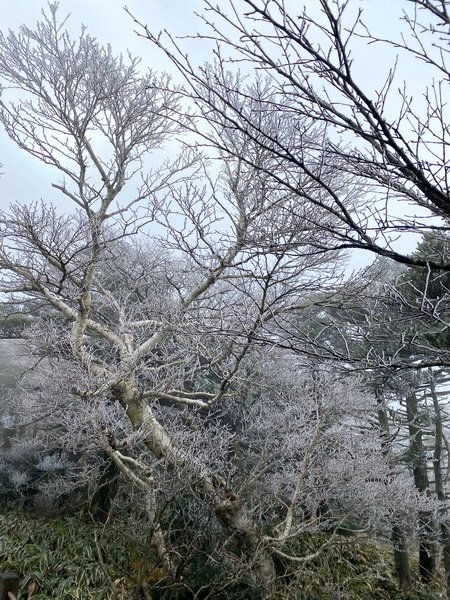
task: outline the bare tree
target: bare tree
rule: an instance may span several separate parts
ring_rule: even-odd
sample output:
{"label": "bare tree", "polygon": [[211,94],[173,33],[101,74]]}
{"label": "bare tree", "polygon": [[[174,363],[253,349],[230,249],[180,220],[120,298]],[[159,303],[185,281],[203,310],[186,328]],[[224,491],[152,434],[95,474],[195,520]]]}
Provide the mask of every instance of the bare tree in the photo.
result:
{"label": "bare tree", "polygon": [[[21,148],[58,170],[63,179],[53,185],[72,206],[72,213],[41,202],[14,205],[0,214],[2,290],[11,306],[31,304],[47,309],[46,317],[30,341],[38,356],[56,357],[44,375],[36,397],[41,404],[50,402],[46,392],[52,379],[52,398],[66,398],[57,410],[72,414],[73,405],[79,421],[94,430],[96,442],[123,474],[147,495],[154,545],[170,576],[176,571],[153,507],[154,477],[151,460],[146,464],[130,452],[133,440],[139,440],[159,466],[186,474],[197,496],[212,506],[218,521],[233,537],[237,553],[245,556],[256,581],[267,591],[274,581],[274,566],[267,544],[237,492],[229,484],[228,480],[162,423],[158,402],[193,410],[209,410],[236,393],[234,387],[242,363],[254,343],[254,334],[278,315],[310,304],[313,293],[331,283],[335,255],[329,270],[310,247],[317,234],[309,225],[309,208],[294,218],[307,234],[302,245],[293,251],[289,245],[268,252],[267,240],[285,235],[285,224],[291,219],[290,196],[276,188],[267,175],[241,160],[224,158],[222,170],[213,180],[206,170],[206,162],[189,148],[173,161],[163,160],[156,169],[146,169],[145,158],[181,129],[177,95],[169,91],[167,76],[139,75],[137,60],[113,57],[110,49],[104,49],[82,29],[79,39],[72,41],[57,16],[57,5],[52,3],[35,30],[23,27],[19,34],[0,35],[0,77],[21,93],[18,103],[8,102],[8,86],[3,89],[0,117],[8,135]],[[247,143],[239,136],[233,141],[237,146]]]}
{"label": "bare tree", "polygon": [[[335,232],[342,224],[342,215],[329,209],[325,185],[344,195],[355,211],[359,205],[360,181],[340,168],[338,160],[323,160],[326,130],[277,107],[272,86],[258,79],[247,98],[244,88],[231,87],[221,106],[225,112],[231,98],[246,115],[303,149],[306,161],[292,169],[263,142],[263,133],[253,138],[212,110],[209,120],[225,144],[219,147],[220,169],[209,169],[208,161],[188,146],[172,161],[163,159],[153,169],[146,166],[149,155],[157,162],[159,150],[170,137],[194,126],[190,115],[184,115],[183,90],[171,91],[167,76],[140,75],[137,60],[116,58],[82,30],[78,41],[71,40],[58,17],[55,3],[36,28],[0,36],[0,75],[20,96],[16,104],[8,102],[8,87],[3,88],[0,117],[8,135],[24,150],[57,169],[62,179],[54,184],[71,208],[63,209],[41,202],[19,203],[0,213],[0,249],[1,289],[11,310],[29,305],[41,316],[28,331],[30,348],[41,363],[23,401],[27,414],[38,413],[59,428],[51,432],[66,449],[93,457],[87,468],[99,469],[98,451],[125,477],[131,489],[140,491],[155,550],[169,580],[177,579],[178,564],[164,529],[164,495],[169,486],[192,495],[207,509],[227,540],[223,554],[234,556],[267,597],[275,581],[273,554],[300,563],[313,558],[296,556],[290,543],[304,531],[365,506],[357,518],[381,528],[394,502],[407,493],[413,511],[423,502],[406,479],[391,478],[377,437],[368,439],[362,415],[368,400],[359,386],[326,373],[308,377],[289,353],[266,365],[259,349],[273,347],[285,319],[333,296],[341,274]],[[241,441],[213,412],[220,410],[221,418],[230,418],[231,407],[245,408],[246,394],[252,385],[260,401],[253,411],[243,411]],[[291,439],[280,438],[281,422],[292,419]],[[355,401],[339,411],[337,393],[351,397]],[[244,448],[240,470],[231,451]],[[376,505],[361,502],[372,492]],[[298,205],[298,187],[302,187],[304,202]],[[261,364],[260,371],[248,365]]]}
{"label": "bare tree", "polygon": [[[206,0],[202,17],[209,30],[200,36],[217,42],[214,64],[194,65],[184,51],[182,42],[156,34],[137,21],[139,32],[165,51],[187,80],[186,88],[197,106],[196,117],[204,122],[200,128],[188,115],[186,126],[222,154],[237,157],[266,175],[293,197],[292,210],[298,214],[308,205],[318,209],[308,215],[311,228],[328,234],[314,246],[317,254],[340,249],[367,250],[377,255],[420,269],[422,274],[383,288],[361,311],[352,300],[343,322],[332,309],[321,312],[320,301],[298,325],[293,318],[278,319],[277,345],[314,356],[330,358],[349,368],[381,367],[418,369],[448,365],[448,289],[445,278],[450,266],[446,243],[449,212],[448,163],[448,35],[449,15],[446,2],[413,0],[399,4],[398,36],[392,37],[374,29],[379,26],[368,21],[358,2],[319,0],[302,8],[283,0],[242,0],[219,4]],[[418,386],[407,400],[409,433],[417,486],[424,490],[429,487],[425,450],[418,412]],[[366,55],[377,65],[377,49],[391,49],[393,58],[376,90],[361,75]],[[402,250],[397,238],[420,233],[443,243],[439,252],[410,254]],[[422,514],[422,576],[429,579],[433,560],[428,526],[430,514]],[[297,229],[298,237],[270,239],[271,246],[300,245],[305,231]],[[407,77],[426,64],[428,77],[418,92],[417,77],[408,81]],[[229,143],[230,137],[240,135],[248,142],[240,147]],[[437,433],[434,453],[440,454],[441,435]],[[259,152],[271,157],[271,162],[259,163]],[[442,424],[439,411],[435,414],[437,428]],[[253,79],[247,73],[255,68],[259,75]],[[435,477],[439,488],[440,460]],[[315,137],[305,136],[309,126]],[[361,287],[361,293],[367,297],[371,294]],[[375,326],[369,333],[367,322]]]}
{"label": "bare tree", "polygon": [[[154,531],[160,539],[160,561],[165,573],[176,570],[168,589],[175,584],[181,587],[189,573],[189,560],[200,554],[208,564],[220,564],[222,552],[231,553],[235,540],[220,530],[205,508],[215,508],[215,498],[202,498],[202,505],[192,503],[197,483],[192,477],[191,462],[200,462],[208,472],[221,478],[243,503],[257,530],[264,532],[260,542],[292,568],[312,562],[329,548],[342,542],[340,533],[352,530],[354,541],[364,539],[373,533],[389,535],[391,521],[395,515],[399,526],[413,527],[419,510],[433,510],[433,505],[414,490],[413,478],[392,468],[391,457],[386,457],[375,425],[376,403],[355,378],[344,378],[325,365],[303,363],[293,354],[253,348],[245,360],[233,385],[233,392],[209,414],[190,407],[176,408],[166,401],[153,401],[152,408],[185,463],[174,472],[147,450],[145,431],[133,431],[118,401],[86,398],[85,403],[73,396],[67,378],[82,380],[84,375],[70,365],[69,358],[55,357],[51,359],[52,368],[33,375],[32,390],[25,390],[24,402],[28,419],[45,417],[45,427],[52,426],[43,446],[49,448],[56,444],[69,454],[83,457],[75,472],[64,474],[64,481],[49,489],[51,481],[37,487],[46,494],[62,493],[90,480],[98,466],[98,449],[112,456],[125,479],[122,494],[139,499],[141,526]],[[302,537],[326,530],[327,535],[314,552],[304,555],[297,550]],[[220,580],[230,586],[242,572],[245,563],[233,560]],[[51,469],[49,461],[37,467]],[[141,510],[146,501],[149,509]]]}
{"label": "bare tree", "polygon": [[[188,80],[199,113],[211,126],[200,131],[207,142],[233,155],[238,152],[220,132],[242,132],[248,143],[240,158],[263,170],[265,166],[257,164],[256,152],[248,149],[258,147],[269,151],[277,167],[266,170],[278,184],[295,195],[298,204],[313,203],[328,219],[314,222],[315,227],[332,230],[334,237],[332,247],[365,249],[407,264],[449,270],[447,257],[426,261],[402,252],[391,244],[399,233],[426,231],[445,226],[449,214],[446,160],[448,145],[446,82],[448,78],[447,47],[449,16],[444,2],[413,0],[400,5],[399,36],[394,39],[370,31],[370,25],[364,21],[364,11],[356,2],[319,0],[301,9],[284,0],[229,2],[219,5],[207,0],[202,18],[210,30],[201,36],[218,42],[215,63],[201,67],[192,64],[174,39],[171,47],[141,24],[139,32],[164,49]],[[377,48],[384,45],[393,49],[394,59],[377,91],[366,89],[360,80],[361,62],[372,47],[371,61],[377,63]],[[431,73],[430,84],[419,91],[398,72],[395,53],[419,67],[424,62]],[[244,75],[229,70],[236,64],[243,63],[243,70],[256,69],[268,77],[261,84],[246,83]],[[316,135],[315,145],[302,144],[305,118],[316,128],[322,123],[324,135]],[[327,178],[330,168],[339,168],[345,181]],[[251,104],[258,101],[263,103],[265,118]],[[405,203],[415,208],[411,217],[404,217]]]}

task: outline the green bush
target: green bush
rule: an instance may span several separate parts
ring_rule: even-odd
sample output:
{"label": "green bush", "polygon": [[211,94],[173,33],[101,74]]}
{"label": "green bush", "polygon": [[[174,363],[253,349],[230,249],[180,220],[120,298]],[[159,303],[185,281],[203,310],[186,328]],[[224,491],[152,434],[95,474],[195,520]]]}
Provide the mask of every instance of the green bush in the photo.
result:
{"label": "green bush", "polygon": [[[193,555],[180,586],[171,586],[167,590],[164,572],[156,566],[145,539],[127,534],[125,526],[121,529],[112,524],[105,527],[95,525],[79,515],[48,519],[37,515],[14,510],[6,510],[0,517],[0,571],[10,570],[18,572],[22,577],[21,599],[42,600],[52,598],[58,600],[135,600],[144,598],[142,584],[153,597],[168,600],[206,597],[212,600],[250,600],[259,596],[240,576],[233,579],[228,571],[231,566],[216,560],[211,563],[205,558],[209,555]],[[438,592],[439,581],[426,590],[417,583],[409,594],[403,594],[398,590],[393,573],[392,557],[389,547],[356,540],[350,536],[338,536],[331,545],[325,547],[316,558],[300,564],[279,560],[276,600],[435,600],[441,597]],[[328,540],[327,533],[304,536],[289,550],[297,556],[307,556],[312,554]],[[230,583],[224,586],[227,576]]]}
{"label": "green bush", "polygon": [[[404,593],[398,589],[395,576],[391,549],[389,545],[377,544],[366,541],[357,541],[351,536],[336,536],[335,543],[325,547],[317,557],[304,563],[283,563],[285,570],[282,579],[277,600],[436,600],[441,597],[439,590],[440,582],[436,581],[432,586],[425,588],[418,583],[414,585],[411,591]],[[325,533],[303,536],[291,553],[297,556],[308,556],[316,552],[330,538]]]}
{"label": "green bush", "polygon": [[116,587],[113,583],[133,571],[131,564],[135,560],[136,550],[132,542],[118,532],[94,526],[77,516],[48,519],[16,511],[8,511],[0,516],[0,571],[10,570],[18,572],[22,577],[22,591],[25,598],[27,589],[35,589],[31,596],[33,600],[43,600],[49,598],[64,600],[107,600],[111,598],[133,598],[130,585],[130,593],[114,593],[112,588]]}

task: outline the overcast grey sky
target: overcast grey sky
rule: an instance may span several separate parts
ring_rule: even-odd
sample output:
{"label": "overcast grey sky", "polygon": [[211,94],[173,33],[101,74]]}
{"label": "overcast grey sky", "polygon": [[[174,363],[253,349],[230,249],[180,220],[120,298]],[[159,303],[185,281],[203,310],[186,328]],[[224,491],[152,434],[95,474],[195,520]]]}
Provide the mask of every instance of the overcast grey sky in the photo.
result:
{"label": "overcast grey sky", "polygon": [[[148,43],[143,40],[139,40],[133,33],[133,24],[131,19],[124,11],[124,5],[127,5],[131,13],[147,24],[154,30],[169,29],[175,33],[184,33],[191,28],[195,29],[198,21],[194,15],[195,11],[201,10],[202,0],[63,0],[59,2],[61,14],[71,13],[70,29],[76,31],[81,23],[87,26],[91,34],[106,43],[111,43],[114,49],[119,52],[129,48],[133,54],[141,55],[150,51]],[[15,29],[23,23],[31,25],[39,19],[42,7],[46,7],[46,2],[39,0],[0,0],[0,19],[2,30],[9,28]]]}
{"label": "overcast grey sky", "polygon": [[[198,30],[200,23],[194,12],[201,10],[203,0],[127,0],[60,0],[60,11],[62,15],[71,14],[67,27],[75,36],[83,23],[91,34],[105,44],[110,43],[115,53],[130,51],[133,56],[140,56],[143,60],[143,66],[159,70],[172,70],[170,63],[159,50],[154,47],[146,40],[138,37],[134,32],[135,28],[131,18],[123,11],[125,3],[136,17],[155,31],[159,31],[166,28],[176,35],[193,33]],[[41,198],[55,198],[55,193],[50,186],[50,182],[60,179],[55,170],[42,164],[16,147],[7,137],[4,132],[0,130],[0,162],[2,166],[0,193],[0,207],[5,208],[13,201],[35,200]],[[0,26],[3,32],[9,29],[17,30],[23,23],[31,27],[40,19],[42,8],[47,6],[46,2],[39,0],[0,0]],[[191,44],[190,51],[200,59],[202,50],[201,45]]]}
{"label": "overcast grey sky", "polygon": [[[114,51],[118,53],[128,50],[135,56],[142,56],[143,66],[159,70],[174,71],[170,63],[157,48],[153,47],[147,40],[138,37],[134,32],[135,26],[123,8],[125,0],[60,0],[60,14],[72,13],[67,28],[76,35],[82,23],[88,28],[89,33],[105,44],[110,43]],[[36,159],[17,149],[7,138],[4,132],[0,130],[0,161],[4,166],[0,189],[0,207],[4,208],[12,201],[29,201],[41,198],[54,199],[55,193],[50,186],[51,181],[59,180],[55,169],[41,165]],[[203,0],[127,0],[127,7],[143,23],[156,32],[166,28],[174,35],[193,34],[203,27],[195,12],[202,12]],[[386,37],[398,35],[399,23],[398,19],[401,9],[408,4],[406,0],[353,0],[355,8],[362,5],[367,15],[366,21],[373,31],[382,31]],[[40,17],[41,10],[47,3],[40,0],[0,0],[0,25],[3,31],[9,28],[16,30],[24,23],[32,27]],[[367,49],[362,41],[361,53],[367,53],[367,59],[357,60],[358,76],[366,88],[376,88],[386,74],[395,57],[393,50],[380,47]],[[184,44],[194,62],[201,62],[208,59],[208,52],[201,43],[185,40]],[[421,81],[427,72],[409,72],[408,62],[400,65],[402,75],[410,80],[410,91],[414,96],[414,81]],[[314,0],[307,0],[308,10],[314,10],[319,4]],[[288,0],[298,11],[303,2]],[[235,0],[239,6],[242,0]]]}

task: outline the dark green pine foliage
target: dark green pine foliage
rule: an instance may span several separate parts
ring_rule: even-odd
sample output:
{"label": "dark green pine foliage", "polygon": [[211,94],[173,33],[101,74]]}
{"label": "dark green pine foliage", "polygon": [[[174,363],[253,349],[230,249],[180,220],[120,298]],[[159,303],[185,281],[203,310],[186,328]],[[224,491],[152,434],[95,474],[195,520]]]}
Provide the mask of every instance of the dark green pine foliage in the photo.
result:
{"label": "dark green pine foliage", "polygon": [[[410,314],[412,326],[429,346],[437,351],[447,351],[450,347],[450,272],[436,269],[411,267],[405,270],[398,283],[398,289],[405,304],[406,311]],[[450,257],[450,236],[440,231],[432,234],[428,233],[424,235],[413,256],[434,262],[446,264]]]}

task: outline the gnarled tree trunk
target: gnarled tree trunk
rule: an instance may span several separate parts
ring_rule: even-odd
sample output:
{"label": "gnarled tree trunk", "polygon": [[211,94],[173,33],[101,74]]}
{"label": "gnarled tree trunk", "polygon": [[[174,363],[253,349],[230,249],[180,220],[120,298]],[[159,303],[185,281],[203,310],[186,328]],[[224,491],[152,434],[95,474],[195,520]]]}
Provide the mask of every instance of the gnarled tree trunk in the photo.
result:
{"label": "gnarled tree trunk", "polygon": [[213,506],[214,512],[221,525],[232,534],[236,546],[248,564],[249,572],[256,586],[263,591],[264,597],[269,598],[272,592],[275,578],[274,562],[270,552],[264,546],[262,537],[240,499],[221,477],[210,472],[206,465],[190,457],[179,448],[175,447],[167,432],[151,411],[147,401],[142,399],[132,380],[125,380],[116,385],[116,393],[131,422],[134,429],[145,430],[145,444],[155,457],[163,459],[169,468],[184,468],[191,474],[195,491],[198,495]]}
{"label": "gnarled tree trunk", "polygon": [[443,520],[440,527],[440,535],[443,554],[443,560],[445,572],[446,588],[446,592],[447,598],[450,598],[450,524],[449,526],[446,504],[447,502],[442,471],[442,454],[443,434],[444,436],[442,413],[436,389],[436,382],[432,369],[429,370],[430,380],[430,391],[435,415],[435,437],[433,457],[433,467],[435,479],[435,486],[436,494],[444,507],[444,511]]}
{"label": "gnarled tree trunk", "polygon": [[[418,490],[423,493],[429,493],[429,482],[423,434],[420,422],[418,399],[413,392],[406,397],[406,409],[408,422],[410,451],[413,459],[413,472],[415,484]],[[436,568],[435,551],[435,545],[434,540],[435,536],[434,521],[433,516],[431,512],[421,510],[418,515],[419,535],[419,573],[421,581],[426,584],[430,583]]]}
{"label": "gnarled tree trunk", "polygon": [[[409,589],[412,584],[412,577],[410,567],[409,554],[404,533],[399,524],[394,521],[392,525],[391,539],[393,550],[394,562],[396,575],[399,587],[404,590]],[[380,431],[383,453],[389,460],[390,448],[390,428],[384,398],[382,392],[377,389],[376,394],[378,408],[377,413]]]}

